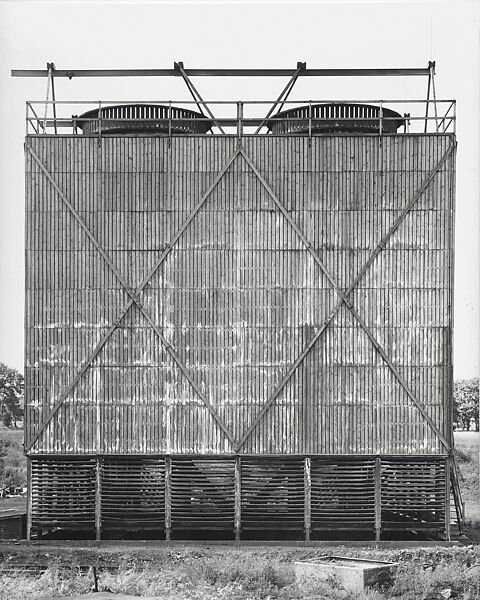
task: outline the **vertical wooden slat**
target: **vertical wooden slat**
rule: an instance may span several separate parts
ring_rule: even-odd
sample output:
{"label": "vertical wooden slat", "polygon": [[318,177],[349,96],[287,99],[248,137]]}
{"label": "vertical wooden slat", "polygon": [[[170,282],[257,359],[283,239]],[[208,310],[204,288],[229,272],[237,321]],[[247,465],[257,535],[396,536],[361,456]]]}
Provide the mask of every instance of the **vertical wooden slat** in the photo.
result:
{"label": "vertical wooden slat", "polygon": [[165,530],[166,540],[169,541],[171,535],[172,513],[171,490],[171,477],[172,461],[170,456],[166,456],[165,459]]}
{"label": "vertical wooden slat", "polygon": [[304,460],[304,517],[305,537],[305,541],[310,541],[311,525],[311,458],[307,456]]}
{"label": "vertical wooden slat", "polygon": [[95,524],[96,540],[101,541],[102,520],[102,467],[101,458],[97,455],[95,469],[96,469],[95,492]]}
{"label": "vertical wooden slat", "polygon": [[32,459],[29,455],[27,458],[27,524],[26,537],[27,541],[31,541],[32,525],[32,463]]}
{"label": "vertical wooden slat", "polygon": [[241,499],[242,495],[241,476],[241,457],[236,455],[235,460],[235,501],[234,505],[235,507],[234,520],[235,540],[238,541],[240,540],[241,530]]}
{"label": "vertical wooden slat", "polygon": [[381,457],[377,456],[375,459],[374,478],[374,490],[375,512],[375,541],[380,541],[381,537],[381,511],[382,507],[381,484]]}
{"label": "vertical wooden slat", "polygon": [[444,462],[445,476],[445,537],[446,541],[450,541],[451,531],[450,532],[451,526],[450,520],[451,520],[450,512],[451,504],[450,506],[451,492],[451,457],[446,457]]}

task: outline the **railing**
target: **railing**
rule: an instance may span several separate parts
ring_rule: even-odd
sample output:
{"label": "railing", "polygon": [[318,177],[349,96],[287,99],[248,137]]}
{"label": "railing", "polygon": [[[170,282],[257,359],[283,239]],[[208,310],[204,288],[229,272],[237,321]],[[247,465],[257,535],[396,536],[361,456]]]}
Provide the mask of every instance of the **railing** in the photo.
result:
{"label": "railing", "polygon": [[[456,131],[456,100],[392,100],[302,100],[282,102],[283,112],[267,111],[277,103],[271,100],[225,101],[209,101],[208,105],[215,117],[206,116],[198,102],[181,100],[153,101],[26,101],[26,135],[60,134],[65,135],[92,134],[100,136],[109,131],[141,128],[168,135],[186,133],[194,135],[215,134],[221,131],[228,135],[274,134],[299,133],[310,135],[335,131],[350,131],[383,134],[390,133],[447,133]],[[115,108],[120,105],[125,109],[120,116]],[[127,107],[132,107],[133,112],[128,112]],[[434,110],[429,109],[434,103]]]}

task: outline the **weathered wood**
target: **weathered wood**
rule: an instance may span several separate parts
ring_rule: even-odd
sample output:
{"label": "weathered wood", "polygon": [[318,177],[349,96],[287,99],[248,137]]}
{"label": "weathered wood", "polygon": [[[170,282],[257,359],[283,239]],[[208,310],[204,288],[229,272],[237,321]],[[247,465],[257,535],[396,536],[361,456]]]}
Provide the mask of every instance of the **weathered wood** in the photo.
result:
{"label": "weathered wood", "polygon": [[101,470],[102,466],[100,457],[97,457],[95,467],[96,471],[95,492],[95,525],[96,539],[97,541],[101,540],[102,520],[102,475]]}
{"label": "weathered wood", "polygon": [[381,502],[382,498],[381,493],[381,458],[376,456],[375,463],[374,479],[375,491],[375,540],[380,542],[381,536],[381,523],[382,519],[381,512]]}
{"label": "weathered wood", "polygon": [[167,541],[169,541],[171,536],[172,518],[172,509],[171,486],[172,463],[170,455],[165,458],[165,536]]}
{"label": "weathered wood", "polygon": [[305,537],[305,541],[310,541],[311,525],[311,458],[306,456],[304,463],[304,521]]}
{"label": "weathered wood", "polygon": [[32,495],[33,491],[32,484],[32,468],[31,464],[32,460],[31,458],[27,456],[27,512],[26,533],[26,537],[27,541],[31,541],[32,529]]}
{"label": "weathered wood", "polygon": [[445,540],[450,541],[451,537],[451,517],[450,513],[451,493],[451,458],[446,456],[445,461],[445,525],[445,529],[444,533],[445,537]]}
{"label": "weathered wood", "polygon": [[[101,157],[96,141],[86,137],[34,136],[28,139],[38,157],[57,181],[131,289],[137,290],[142,311],[134,301],[91,361],[92,354],[129,302],[125,291],[50,187],[37,163],[27,153],[26,447],[83,365],[88,365],[30,452],[35,453],[174,453],[219,454],[231,452],[223,433],[191,389],[184,374],[159,345],[152,321],[177,351],[184,367],[238,443],[258,416],[281,380],[310,343],[311,349],[241,449],[245,454],[391,454],[443,453],[440,444],[387,366],[379,363],[371,342],[344,307],[324,326],[337,302],[332,288],[242,157],[231,164],[220,182],[172,244],[172,232],[178,232],[235,149],[236,140],[219,136],[171,138],[154,137],[102,138]],[[243,147],[344,291],[357,279],[349,294],[366,324],[388,353],[390,360],[448,442],[451,401],[446,371],[451,373],[453,152],[374,260],[368,259],[407,207],[410,200],[451,145],[452,135],[384,135],[382,152],[375,136],[324,136],[280,138],[268,136],[243,137]],[[366,260],[371,265],[358,281]]]}
{"label": "weathered wood", "polygon": [[241,457],[236,455],[235,460],[235,496],[234,501],[235,505],[234,514],[234,526],[235,540],[240,540],[241,530],[241,500],[242,494],[241,471]]}

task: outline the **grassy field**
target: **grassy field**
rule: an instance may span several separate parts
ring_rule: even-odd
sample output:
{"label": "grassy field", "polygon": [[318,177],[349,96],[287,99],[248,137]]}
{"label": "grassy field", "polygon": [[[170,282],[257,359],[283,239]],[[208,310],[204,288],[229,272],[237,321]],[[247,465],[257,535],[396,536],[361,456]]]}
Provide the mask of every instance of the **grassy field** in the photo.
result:
{"label": "grassy field", "polygon": [[[0,598],[12,600],[39,600],[92,591],[93,582],[92,573],[76,573],[64,578],[55,564],[97,565],[98,571],[98,590],[142,596],[154,596],[164,600],[326,600],[382,600],[393,598],[400,600],[441,600],[449,589],[452,598],[468,600],[480,600],[480,577],[470,579],[466,573],[471,564],[480,563],[480,549],[472,547],[445,547],[377,550],[346,547],[319,548],[241,547],[186,546],[138,548],[115,547],[98,549],[34,547],[4,553],[0,558],[3,568],[17,561],[51,563],[51,567],[41,576],[33,577],[0,576]],[[317,558],[327,554],[383,560],[400,563],[393,587],[383,590],[369,590],[362,594],[349,593],[333,582],[300,590],[295,582],[294,561]],[[27,561],[24,552],[31,553]]]}

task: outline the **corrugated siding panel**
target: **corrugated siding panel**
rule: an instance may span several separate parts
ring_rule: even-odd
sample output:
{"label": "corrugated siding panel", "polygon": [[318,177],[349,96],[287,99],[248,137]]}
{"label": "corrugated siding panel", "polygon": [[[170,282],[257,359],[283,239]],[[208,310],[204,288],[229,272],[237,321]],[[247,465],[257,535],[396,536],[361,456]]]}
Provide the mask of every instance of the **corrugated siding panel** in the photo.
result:
{"label": "corrugated siding panel", "polygon": [[[332,285],[243,158],[238,156],[140,294],[141,305],[176,351],[179,359],[237,441],[241,439],[286,373],[339,301]],[[245,137],[244,148],[341,289],[349,288],[367,259],[452,142],[452,136],[315,136],[310,145],[307,137]],[[27,140],[132,290],[150,273],[176,233],[236,149],[236,139],[218,136],[161,138],[157,137],[92,138],[32,136]],[[72,453],[229,453],[235,450],[139,309],[133,306],[34,446],[33,452]],[[352,314],[343,305],[242,448],[246,453],[437,453],[442,450],[437,438],[374,349]],[[27,151],[27,274],[26,329],[27,441],[105,333],[127,306],[129,296]],[[453,175],[453,157],[443,165],[423,195],[351,294],[355,307],[438,427],[447,434],[449,418],[445,408],[450,403]]]}

